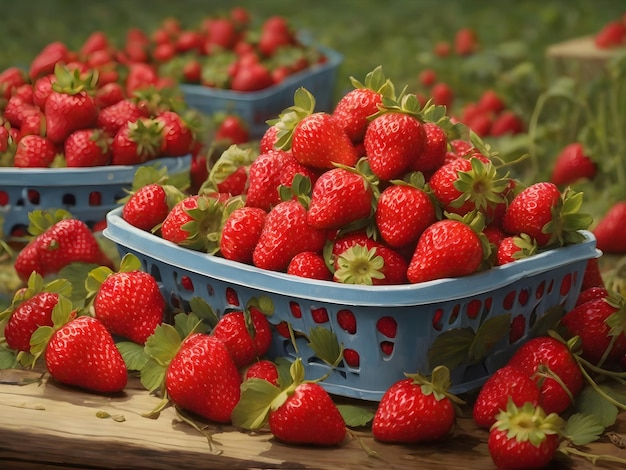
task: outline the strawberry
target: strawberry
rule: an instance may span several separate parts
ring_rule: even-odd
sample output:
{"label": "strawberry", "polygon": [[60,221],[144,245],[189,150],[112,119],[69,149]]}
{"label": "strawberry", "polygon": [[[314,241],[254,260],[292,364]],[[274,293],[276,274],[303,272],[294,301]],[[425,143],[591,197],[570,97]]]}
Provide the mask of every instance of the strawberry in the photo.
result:
{"label": "strawberry", "polygon": [[3,117],[7,121],[15,128],[20,128],[22,125],[26,116],[35,113],[39,111],[37,107],[27,101],[22,97],[18,95],[13,95],[8,100],[5,105]]}
{"label": "strawberry", "polygon": [[580,235],[577,231],[588,227],[591,222],[591,216],[579,212],[578,208],[583,194],[567,190],[562,194],[554,183],[546,182],[537,182],[524,189],[515,196],[505,211],[502,221],[502,228],[510,235],[517,235],[524,233],[535,239],[539,248],[552,244],[562,245],[571,242],[580,241]]}
{"label": "strawberry", "polygon": [[141,117],[146,117],[135,101],[127,98],[118,102],[99,111],[96,124],[101,128],[112,136],[114,136],[122,126],[138,120]]}
{"label": "strawberry", "polygon": [[626,42],[626,24],[617,20],[606,23],[594,36],[594,43],[597,48],[602,49],[609,49],[621,46]]}
{"label": "strawberry", "polygon": [[419,103],[415,96],[408,94],[403,97],[401,101],[392,105],[386,105],[380,108],[380,112],[372,119],[367,128],[364,138],[365,152],[372,171],[380,180],[389,180],[401,177],[404,173],[421,154],[424,146],[425,136],[422,121],[418,118]]}
{"label": "strawberry", "polygon": [[586,290],[593,287],[597,287],[604,288],[605,284],[602,272],[600,269],[598,258],[589,259],[585,268],[583,279],[580,290],[581,290],[581,293]]}
{"label": "strawberry", "polygon": [[306,251],[297,254],[292,258],[287,268],[287,273],[293,275],[310,279],[325,280],[332,280],[332,274],[328,268],[323,256],[316,252]]}
{"label": "strawberry", "polygon": [[93,80],[93,76],[88,74],[86,78],[81,77],[78,69],[72,71],[68,68],[56,67],[55,72],[56,79],[52,85],[52,90],[45,102],[44,115],[45,115],[47,136],[53,143],[62,143],[72,132],[76,130],[95,126],[98,114],[98,110],[94,98],[90,93],[94,86],[88,80]]}
{"label": "strawberry", "polygon": [[435,123],[431,122],[424,122],[422,126],[424,133],[424,141],[422,149],[419,155],[409,166],[410,171],[432,172],[436,170],[444,164],[447,151],[447,147],[448,139],[446,134],[442,127]]}
{"label": "strawberry", "polygon": [[558,447],[560,439],[559,434],[564,429],[564,421],[555,413],[546,414],[541,407],[536,407],[529,403],[517,406],[510,401],[505,410],[497,415],[497,420],[489,432],[488,443],[489,454],[498,469],[536,469],[545,468],[554,457]]}
{"label": "strawberry", "polygon": [[380,195],[376,208],[375,217],[376,224],[383,240],[392,247],[397,248],[414,246],[422,233],[427,227],[436,221],[435,207],[431,199],[425,191],[420,188],[422,182],[416,175],[409,183],[398,182],[385,188]]}
{"label": "strawberry", "polygon": [[511,365],[505,365],[494,372],[481,387],[472,409],[473,420],[479,427],[489,428],[495,423],[497,414],[506,409],[507,403],[510,399],[515,405],[520,406],[527,402],[532,403],[534,407],[540,404],[540,391],[537,383],[533,380],[523,371]]}
{"label": "strawberry", "polygon": [[583,179],[593,180],[597,172],[597,166],[593,159],[589,156],[580,142],[574,142],[564,147],[557,156],[550,177],[550,181],[557,186],[562,187],[573,184]]}
{"label": "strawberry", "polygon": [[576,336],[580,338],[582,350],[581,355],[593,364],[600,365],[606,361],[615,361],[626,354],[626,336],[624,332],[623,319],[626,313],[624,308],[626,304],[622,296],[616,293],[587,301],[575,307],[563,316],[561,323],[568,331],[571,336]]}
{"label": "strawberry", "polygon": [[491,125],[490,131],[490,135],[494,137],[499,137],[505,135],[515,135],[524,131],[525,125],[522,119],[514,112],[510,110],[504,110],[495,117]]}
{"label": "strawberry", "polygon": [[212,335],[220,339],[226,346],[236,366],[240,368],[249,365],[255,360],[265,355],[269,349],[272,339],[272,329],[266,316],[257,306],[249,306],[243,311],[231,311],[222,316],[212,331]]}
{"label": "strawberry", "polygon": [[289,263],[294,256],[303,251],[311,251],[318,252],[322,250],[326,239],[326,232],[312,228],[307,221],[307,210],[298,200],[289,200],[281,202],[272,208],[268,214],[262,231],[253,253],[253,264],[257,267],[277,271],[286,271]]}
{"label": "strawberry", "polygon": [[365,245],[357,242],[352,246],[336,254],[333,281],[350,284],[381,285],[390,285],[405,284],[407,280],[407,260],[396,251],[379,242],[371,241]]}
{"label": "strawberry", "polygon": [[20,303],[13,309],[5,326],[4,335],[8,347],[17,351],[30,351],[30,340],[33,333],[38,327],[43,325],[52,326],[52,310],[58,301],[59,294],[57,293],[43,291],[36,294]]}
{"label": "strawberry", "polygon": [[56,147],[48,138],[33,134],[27,135],[18,140],[13,160],[13,165],[20,168],[49,167],[55,158],[56,152]]}
{"label": "strawberry", "polygon": [[470,28],[467,27],[459,29],[455,34],[454,41],[454,49],[456,54],[460,56],[465,56],[470,55],[476,52],[479,46],[479,42],[478,37],[475,31]]}
{"label": "strawberry", "polygon": [[162,322],[165,309],[165,302],[157,282],[153,276],[145,272],[137,270],[116,272],[108,271],[104,278],[98,287],[93,300],[94,316],[114,335],[118,335],[128,339],[138,344],[144,344],[149,336],[154,333],[155,328]]}
{"label": "strawberry", "polygon": [[64,140],[64,151],[66,163],[68,167],[81,167],[100,166],[107,165],[110,160],[112,139],[105,133],[101,130],[96,128],[91,128],[87,129],[80,129],[73,132]]}
{"label": "strawberry", "polygon": [[370,122],[368,118],[379,111],[378,107],[382,102],[383,95],[387,94],[391,91],[390,82],[386,80],[380,66],[367,74],[363,84],[351,76],[351,82],[354,88],[344,95],[336,105],[332,113],[333,118],[350,138],[353,143],[361,142],[364,138],[367,127]]}
{"label": "strawberry", "polygon": [[244,263],[252,264],[253,252],[258,241],[264,226],[267,213],[262,208],[245,206],[234,210],[228,216],[222,228],[220,242],[220,252],[223,257],[227,259]]}
{"label": "strawberry", "polygon": [[165,156],[182,156],[190,153],[194,138],[192,130],[181,116],[181,115],[173,111],[162,111],[153,119],[158,123],[162,124],[161,154]]}
{"label": "strawberry", "polygon": [[474,230],[467,224],[459,220],[445,219],[436,222],[426,228],[420,237],[407,270],[408,281],[412,283],[424,282],[449,277],[458,277],[472,274],[478,271],[485,256],[484,242]]}
{"label": "strawberry", "polygon": [[452,107],[455,98],[454,93],[452,89],[448,83],[442,82],[437,82],[432,86],[430,91],[433,102],[436,105],[444,106],[449,109]]}
{"label": "strawberry", "polygon": [[543,408],[547,413],[562,413],[569,407],[582,388],[583,384],[582,372],[576,360],[566,344],[550,336],[539,336],[531,339],[522,345],[509,360],[508,364],[519,368],[539,384],[541,397],[540,401]]}
{"label": "strawberry", "polygon": [[128,376],[126,365],[111,335],[102,323],[97,319],[90,316],[79,316],[58,327],[56,324],[45,349],[45,361],[47,369],[53,379],[60,383],[79,387],[88,390],[100,393],[114,393],[122,391],[127,384]]}
{"label": "strawberry", "polygon": [[38,110],[34,110],[26,114],[23,118],[22,123],[19,130],[19,135],[18,139],[24,137],[24,136],[33,134],[34,135],[45,136],[46,132],[45,119],[44,113]]}
{"label": "strawberry", "polygon": [[279,376],[277,367],[275,363],[267,359],[261,359],[250,364],[243,372],[243,381],[254,378],[265,380],[275,386],[279,387]]}
{"label": "strawberry", "polygon": [[35,57],[31,62],[28,73],[29,77],[33,81],[42,76],[53,72],[57,64],[66,62],[70,55],[70,52],[65,44],[59,41],[55,41],[46,45]]}
{"label": "strawberry", "polygon": [[264,133],[260,140],[259,145],[259,152],[262,154],[274,149],[277,141],[277,135],[279,131],[279,127],[276,125],[270,125]]}
{"label": "strawberry", "polygon": [[481,95],[478,100],[477,105],[478,109],[484,112],[490,112],[496,114],[500,113],[505,109],[505,104],[502,98],[495,90],[491,89],[486,89]]}
{"label": "strawberry", "polygon": [[405,374],[407,378],[401,379],[389,387],[378,404],[372,423],[372,435],[377,441],[391,443],[416,443],[437,441],[449,435],[453,430],[456,420],[455,404],[463,402],[447,391],[450,385],[450,378],[448,369],[444,367],[438,367],[433,370],[432,377],[428,378],[420,374]]}
{"label": "strawberry", "polygon": [[596,239],[596,245],[598,249],[605,253],[622,254],[626,252],[626,238],[622,236],[622,228],[626,222],[626,201],[618,201],[612,205],[600,219],[593,230],[593,233]]}
{"label": "strawberry", "polygon": [[155,86],[158,80],[158,74],[153,65],[146,63],[146,61],[138,61],[129,64],[128,66],[127,75],[125,83],[125,96],[130,97],[137,91]]}
{"label": "strawberry", "polygon": [[217,337],[201,333],[194,333],[185,338],[175,356],[168,365],[165,378],[165,387],[169,398],[173,403],[182,408],[193,412],[211,421],[222,423],[230,422],[232,412],[239,400],[241,379],[239,372],[224,343]]}
{"label": "strawberry", "polygon": [[518,236],[510,236],[506,237],[498,244],[496,252],[496,259],[495,264],[499,266],[521,259],[533,256],[537,251],[537,244],[535,240],[530,238],[527,234],[523,233]]}
{"label": "strawberry", "polygon": [[231,81],[230,88],[234,91],[240,91],[245,92],[262,90],[269,87],[274,84],[274,80],[267,66],[261,62],[255,61],[254,62],[242,63],[238,66],[235,74]]}
{"label": "strawberry", "polygon": [[279,126],[276,147],[286,150],[291,149],[294,157],[303,165],[321,169],[332,169],[338,164],[350,167],[355,165],[358,159],[356,148],[346,133],[333,118],[331,114],[320,112],[314,113],[315,99],[309,91],[300,87],[294,94],[294,106],[285,109],[280,115],[277,122],[271,124]]}
{"label": "strawberry", "polygon": [[216,141],[223,142],[227,145],[238,144],[243,144],[250,141],[250,133],[247,125],[241,117],[234,115],[227,115],[219,122],[214,139]]}
{"label": "strawberry", "polygon": [[116,165],[133,165],[143,163],[156,157],[161,151],[163,139],[163,135],[161,132],[161,125],[153,119],[147,118],[139,118],[138,120],[122,125],[114,137],[112,145],[112,155],[111,164]]}
{"label": "strawberry", "polygon": [[218,192],[230,194],[232,196],[241,195],[247,193],[248,189],[249,171],[249,165],[242,165],[237,168],[222,181],[216,184]]}
{"label": "strawberry", "polygon": [[14,267],[20,278],[25,281],[34,270],[44,277],[48,275],[57,273],[64,267],[74,262],[90,263],[109,266],[111,262],[104,253],[90,229],[85,223],[77,219],[68,218],[58,221],[31,240],[16,256]]}
{"label": "strawberry", "polygon": [[355,169],[340,167],[325,171],[316,181],[312,190],[307,216],[307,221],[310,226],[319,230],[339,229],[357,221],[368,218],[373,212],[374,199],[377,191],[376,182],[368,172],[368,168],[364,164]]}
{"label": "strawberry", "polygon": [[608,297],[608,290],[604,287],[589,287],[585,289],[581,289],[576,302],[575,307],[587,302],[593,300],[600,298],[604,298]]}
{"label": "strawberry", "polygon": [[155,183],[149,183],[132,193],[124,204],[122,211],[122,218],[130,224],[142,230],[149,231],[164,221],[167,215],[173,207],[184,198],[184,194],[174,186]]}

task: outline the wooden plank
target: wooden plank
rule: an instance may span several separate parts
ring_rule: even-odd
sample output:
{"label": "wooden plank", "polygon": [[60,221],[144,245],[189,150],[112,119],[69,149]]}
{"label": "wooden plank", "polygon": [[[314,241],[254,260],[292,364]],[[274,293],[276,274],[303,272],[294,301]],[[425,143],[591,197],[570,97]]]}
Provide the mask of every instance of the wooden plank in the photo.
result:
{"label": "wooden plank", "polygon": [[[470,418],[460,418],[454,434],[442,443],[424,445],[391,445],[375,442],[368,429],[355,432],[339,447],[322,449],[303,446],[291,446],[275,441],[269,432],[246,433],[228,426],[205,423],[213,441],[211,446],[204,435],[178,418],[173,408],[166,408],[156,420],[142,417],[159,403],[159,399],[148,394],[134,378],[123,394],[112,396],[103,396],[65,387],[44,379],[41,384],[33,383],[26,385],[0,384],[0,469],[45,468],[125,469],[150,470],[197,467],[208,468],[314,468],[318,469],[355,468],[432,468],[436,466],[452,470],[493,468],[486,445],[487,431],[476,428]],[[626,459],[626,452],[605,439],[590,446],[589,452],[614,455]],[[598,467],[577,456],[572,465],[558,464],[555,468],[590,469]],[[613,431],[626,433],[626,416],[621,415]],[[100,411],[125,417],[122,422],[95,416]],[[378,458],[370,457],[360,445],[378,453]]]}

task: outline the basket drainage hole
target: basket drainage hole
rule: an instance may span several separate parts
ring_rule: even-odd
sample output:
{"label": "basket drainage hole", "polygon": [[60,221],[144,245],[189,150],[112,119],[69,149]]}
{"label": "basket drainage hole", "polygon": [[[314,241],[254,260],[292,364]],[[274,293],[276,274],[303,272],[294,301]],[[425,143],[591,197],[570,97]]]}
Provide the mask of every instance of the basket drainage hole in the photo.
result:
{"label": "basket drainage hole", "polygon": [[526,319],[523,314],[519,314],[512,319],[509,334],[509,343],[513,344],[524,336],[526,331]]}
{"label": "basket drainage hole", "polygon": [[356,350],[352,349],[345,349],[343,353],[343,358],[347,366],[353,368],[358,368],[360,364],[360,355]]}
{"label": "basket drainage hole", "polygon": [[329,317],[327,312],[325,308],[312,308],[311,311],[312,318],[315,323],[319,324],[326,323],[329,321]]}
{"label": "basket drainage hole", "polygon": [[29,189],[27,192],[27,198],[30,204],[37,205],[40,203],[41,197],[39,191],[33,189]]}
{"label": "basket drainage hole", "polygon": [[382,352],[385,356],[389,356],[393,353],[394,347],[394,343],[389,341],[384,341],[380,343],[380,348]]}
{"label": "basket drainage hole", "polygon": [[290,300],[289,305],[290,311],[293,317],[296,318],[302,318],[302,312],[300,306],[297,302],[291,301]]}
{"label": "basket drainage hole", "polygon": [[443,322],[442,322],[444,311],[440,308],[439,307],[434,313],[432,321],[433,328],[437,331],[441,331],[443,327]]}
{"label": "basket drainage hole", "polygon": [[102,203],[102,193],[97,191],[94,191],[89,193],[89,205],[92,206],[100,206]]}
{"label": "basket drainage hole", "polygon": [[9,194],[5,191],[0,191],[0,206],[7,206],[9,203]]}
{"label": "basket drainage hole", "polygon": [[357,328],[356,318],[353,312],[347,309],[343,309],[337,312],[337,322],[341,328],[350,334],[356,334]]}
{"label": "basket drainage hole", "polygon": [[76,197],[72,194],[64,194],[62,198],[62,201],[64,205],[71,206],[75,206],[76,204]]}
{"label": "basket drainage hole", "polygon": [[187,291],[192,292],[194,291],[194,287],[192,279],[189,277],[185,275],[181,277],[181,285],[183,289]]}
{"label": "basket drainage hole", "polygon": [[232,306],[239,306],[240,304],[239,298],[237,292],[233,289],[234,288],[228,287],[225,292],[226,298],[227,303]]}
{"label": "basket drainage hole", "polygon": [[389,316],[385,316],[380,318],[377,322],[376,328],[380,333],[389,338],[395,338],[397,333],[397,323],[394,318]]}

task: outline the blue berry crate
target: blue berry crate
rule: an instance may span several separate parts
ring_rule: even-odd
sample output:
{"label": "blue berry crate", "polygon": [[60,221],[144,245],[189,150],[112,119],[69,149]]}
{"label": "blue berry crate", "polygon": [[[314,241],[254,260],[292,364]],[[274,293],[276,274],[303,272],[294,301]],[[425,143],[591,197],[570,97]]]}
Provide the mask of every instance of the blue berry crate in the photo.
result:
{"label": "blue berry crate", "polygon": [[334,104],[334,91],[338,70],[343,60],[343,55],[331,49],[321,46],[315,47],[326,56],[326,62],[315,64],[304,70],[289,76],[280,83],[259,91],[245,92],[213,88],[201,85],[180,84],[180,86],[188,106],[208,115],[224,112],[238,116],[248,124],[251,137],[257,139],[262,137],[268,127],[267,120],[276,118],[286,108],[293,105],[294,93],[299,87],[304,87],[314,95],[316,100],[316,111],[332,111]]}
{"label": "blue berry crate", "polygon": [[[476,389],[496,370],[504,365],[521,344],[530,337],[529,328],[551,308],[561,305],[567,311],[574,306],[580,290],[587,261],[601,255],[590,232],[584,230],[585,242],[540,253],[530,258],[462,278],[452,278],[410,285],[384,286],[356,286],[301,278],[277,272],[272,272],[183,248],[131,226],[121,218],[121,208],[108,213],[104,236],[116,243],[121,254],[133,253],[141,260],[143,269],[158,278],[169,306],[188,312],[188,301],[195,296],[205,299],[220,316],[238,306],[231,303],[236,295],[240,306],[251,298],[265,295],[273,300],[275,311],[268,319],[274,326],[288,321],[295,332],[298,355],[303,361],[308,379],[320,378],[331,368],[316,356],[300,333],[307,335],[312,328],[320,326],[332,330],[344,347],[355,350],[360,356],[359,366],[352,367],[342,361],[321,384],[332,394],[361,399],[378,401],[389,387],[407,373],[431,373],[427,352],[435,340],[449,330],[469,327],[475,331],[481,322],[499,315],[510,313],[512,318],[522,315],[527,326],[522,336],[511,344],[508,333],[492,346],[487,358],[477,364],[463,364],[452,370],[452,393],[463,393]],[[269,357],[297,357],[292,342],[276,330]],[[397,326],[395,337],[386,337],[378,328],[379,319],[389,317]],[[352,312],[356,323],[356,332],[351,333],[342,328],[339,319]]]}
{"label": "blue berry crate", "polygon": [[[0,168],[0,217],[4,219],[3,230],[5,235],[11,234],[13,229],[27,227],[29,223],[28,215],[30,211],[46,209],[65,209],[75,217],[90,225],[105,219],[107,212],[119,206],[118,200],[127,195],[124,189],[131,189],[135,173],[141,165],[111,165],[107,166],[76,168]],[[152,160],[144,164],[166,168],[169,175],[188,173],[191,165],[191,155],[177,157],[166,157]]]}

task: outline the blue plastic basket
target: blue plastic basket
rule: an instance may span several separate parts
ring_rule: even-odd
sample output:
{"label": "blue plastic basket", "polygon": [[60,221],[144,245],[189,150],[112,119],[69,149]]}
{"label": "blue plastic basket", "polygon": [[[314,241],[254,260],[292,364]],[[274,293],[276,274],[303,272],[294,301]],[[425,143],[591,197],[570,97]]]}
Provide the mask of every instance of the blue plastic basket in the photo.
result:
{"label": "blue plastic basket", "polygon": [[[134,253],[141,261],[144,269],[159,280],[169,305],[185,310],[188,300],[195,296],[205,299],[219,315],[237,306],[228,303],[234,293],[242,306],[251,298],[266,295],[274,301],[275,312],[269,319],[274,326],[286,320],[296,333],[308,334],[313,327],[321,326],[332,330],[345,348],[355,349],[360,356],[360,367],[351,367],[342,362],[322,384],[332,394],[368,400],[379,400],[387,389],[407,372],[429,373],[428,350],[438,336],[451,329],[471,327],[476,331],[481,321],[510,312],[512,318],[522,314],[530,325],[554,306],[563,305],[567,311],[574,306],[579,293],[587,261],[600,255],[591,232],[583,232],[586,238],[583,243],[543,252],[532,257],[463,278],[446,279],[411,285],[383,286],[356,286],[306,279],[281,273],[263,270],[215,256],[188,250],[131,226],[121,218],[121,208],[108,213],[104,236],[116,243],[121,253]],[[528,328],[523,336],[511,344],[508,335],[493,346],[488,357],[478,364],[460,366],[452,371],[453,393],[463,393],[477,388],[496,370],[501,367],[529,336]],[[303,360],[307,378],[318,378],[329,371],[329,366],[322,362],[308,346],[305,338],[297,337],[298,354]],[[296,357],[291,341],[275,332],[269,356],[275,358],[279,356]],[[376,327],[382,317],[390,317],[398,324],[395,338],[385,337]],[[353,335],[342,328],[337,317],[350,310],[356,319],[357,329]],[[387,354],[383,344],[394,346],[391,354]],[[325,313],[328,321],[316,323]],[[188,280],[192,282],[193,288],[189,289]]]}
{"label": "blue plastic basket", "polygon": [[[8,196],[8,204],[0,204],[0,217],[4,218],[3,231],[8,236],[16,227],[25,227],[29,225],[28,215],[31,211],[41,209],[65,209],[75,217],[90,225],[105,219],[107,212],[119,206],[118,200],[127,195],[124,190],[131,189],[135,172],[142,165],[111,165],[85,168],[0,168],[0,193],[4,193],[2,199]],[[169,175],[188,173],[191,165],[191,155],[179,157],[169,157],[152,160],[146,164],[166,168]]]}
{"label": "blue plastic basket", "polygon": [[300,87],[304,87],[314,95],[316,100],[316,111],[331,111],[334,104],[334,90],[338,70],[343,60],[343,56],[336,51],[317,45],[318,50],[325,55],[327,59],[324,63],[316,64],[302,71],[289,76],[280,83],[259,91],[249,92],[242,92],[213,88],[207,86],[182,84],[181,88],[188,106],[209,115],[221,112],[225,112],[239,116],[248,124],[251,138],[260,138],[268,128],[267,120],[276,118],[286,108],[293,105],[295,91]]}

